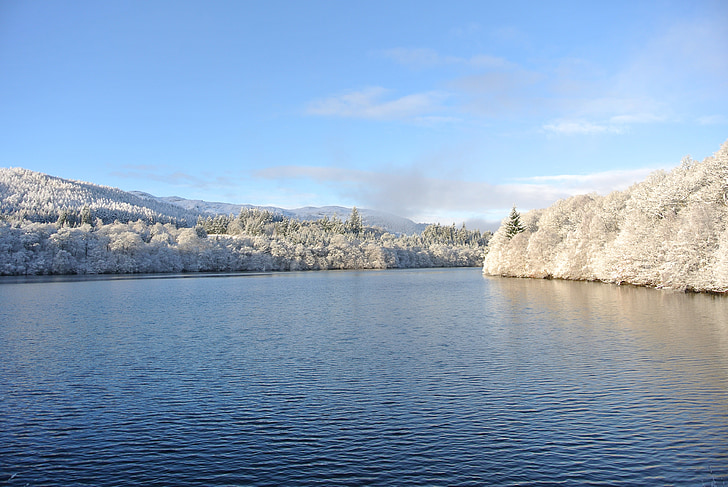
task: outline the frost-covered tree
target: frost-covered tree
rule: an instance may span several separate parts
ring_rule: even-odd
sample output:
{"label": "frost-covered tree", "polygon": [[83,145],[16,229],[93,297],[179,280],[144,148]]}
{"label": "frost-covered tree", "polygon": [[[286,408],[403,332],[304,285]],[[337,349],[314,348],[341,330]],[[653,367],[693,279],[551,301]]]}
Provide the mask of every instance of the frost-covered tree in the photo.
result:
{"label": "frost-covered tree", "polygon": [[711,157],[699,162],[687,158],[671,172],[659,171],[625,191],[612,193],[606,196],[582,195],[560,200],[547,209],[531,211],[522,215],[524,231],[513,236],[511,219],[507,219],[493,237],[484,264],[484,273],[528,277],[553,277],[567,279],[590,280],[699,291],[724,292],[728,291],[728,277],[726,273],[728,230],[728,141]]}
{"label": "frost-covered tree", "polygon": [[92,184],[65,180],[18,168],[0,169],[0,275],[133,273],[170,272],[302,270],[439,266],[476,266],[482,264],[489,235],[457,227],[428,226],[421,235],[393,235],[379,228],[365,226],[358,209],[354,208],[346,222],[335,216],[314,220],[298,220],[260,209],[243,208],[238,215],[201,216],[154,199]]}
{"label": "frost-covered tree", "polygon": [[363,230],[363,226],[362,219],[355,205],[354,206],[349,217],[345,223],[347,231],[357,236],[361,234]]}
{"label": "frost-covered tree", "polygon": [[[35,223],[28,221],[0,221],[0,275],[133,273],[167,272],[356,269],[436,266],[473,266],[482,264],[486,244],[472,240],[467,244],[459,244],[440,238],[424,239],[418,235],[397,236],[365,227],[358,236],[350,232],[340,221],[289,221],[284,218],[274,222],[270,215],[255,211],[234,219],[226,228],[237,227],[236,233],[206,233],[204,224],[191,228],[179,227],[171,223],[123,222],[85,224],[77,226]],[[213,218],[209,222],[215,226],[221,221]]]}
{"label": "frost-covered tree", "polygon": [[[23,215],[21,219],[43,223],[59,222],[59,226],[89,223],[88,218],[99,218],[106,224],[112,223],[116,220],[123,222],[142,220],[151,223],[158,221],[165,223],[169,222],[185,226],[194,224],[196,214],[174,205],[143,197],[114,188],[78,181],[68,180],[20,168],[0,168],[0,213],[4,214]],[[85,213],[86,208],[92,215]]]}

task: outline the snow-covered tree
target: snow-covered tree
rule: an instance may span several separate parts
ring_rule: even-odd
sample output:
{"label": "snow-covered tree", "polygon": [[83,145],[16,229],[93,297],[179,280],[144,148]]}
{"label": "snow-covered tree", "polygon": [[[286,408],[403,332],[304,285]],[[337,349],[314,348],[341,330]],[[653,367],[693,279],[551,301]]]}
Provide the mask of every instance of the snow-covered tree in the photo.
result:
{"label": "snow-covered tree", "polygon": [[728,142],[714,155],[699,163],[686,157],[679,166],[669,172],[659,171],[625,191],[612,193],[606,196],[582,195],[560,200],[547,209],[528,212],[523,215],[523,232],[514,234],[514,217],[507,218],[492,239],[484,264],[484,273],[501,275],[589,280],[701,291],[724,292],[728,289],[726,233],[728,229]]}
{"label": "snow-covered tree", "polygon": [[347,230],[348,231],[358,237],[363,231],[363,226],[362,219],[355,205],[354,206],[349,217],[346,221],[345,225]]}
{"label": "snow-covered tree", "polygon": [[431,225],[420,235],[394,235],[375,227],[365,226],[359,210],[355,207],[345,222],[335,216],[312,220],[298,220],[262,209],[244,208],[236,215],[202,216],[156,199],[111,188],[53,177],[19,168],[0,169],[0,275],[133,273],[146,272],[249,271],[411,267],[426,266],[476,266],[482,264],[489,235],[461,228]]}

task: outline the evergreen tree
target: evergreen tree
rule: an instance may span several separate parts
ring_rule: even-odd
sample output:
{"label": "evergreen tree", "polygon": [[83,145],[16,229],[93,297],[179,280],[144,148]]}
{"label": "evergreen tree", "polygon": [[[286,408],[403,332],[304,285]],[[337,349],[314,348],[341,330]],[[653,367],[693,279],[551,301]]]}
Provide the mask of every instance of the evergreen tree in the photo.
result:
{"label": "evergreen tree", "polygon": [[88,206],[84,206],[81,211],[80,216],[81,224],[88,224],[92,225],[93,223],[93,219],[91,211],[89,207]]}
{"label": "evergreen tree", "polygon": [[59,215],[56,222],[56,226],[57,228],[61,228],[68,225],[69,223],[69,213],[67,209],[63,209],[59,214]]}
{"label": "evergreen tree", "polygon": [[520,214],[516,209],[515,205],[514,205],[509,216],[509,219],[506,225],[506,235],[509,240],[518,234],[523,232],[525,229],[520,220]]}
{"label": "evergreen tree", "polygon": [[354,206],[350,215],[346,222],[346,227],[349,232],[357,236],[361,234],[363,230],[363,224],[362,219],[356,207]]}

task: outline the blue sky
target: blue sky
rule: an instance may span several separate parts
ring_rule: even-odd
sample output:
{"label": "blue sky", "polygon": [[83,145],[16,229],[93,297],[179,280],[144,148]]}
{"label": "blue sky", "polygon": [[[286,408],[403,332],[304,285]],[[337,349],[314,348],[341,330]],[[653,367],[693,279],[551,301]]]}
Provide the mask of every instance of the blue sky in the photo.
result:
{"label": "blue sky", "polygon": [[0,164],[157,195],[287,207],[338,205],[385,210],[420,221],[445,223],[503,219],[514,203],[522,210],[548,205],[570,194],[623,189],[655,169],[675,167],[686,154],[698,160],[714,153],[728,137],[728,1],[489,2],[365,1],[0,1],[0,6]]}

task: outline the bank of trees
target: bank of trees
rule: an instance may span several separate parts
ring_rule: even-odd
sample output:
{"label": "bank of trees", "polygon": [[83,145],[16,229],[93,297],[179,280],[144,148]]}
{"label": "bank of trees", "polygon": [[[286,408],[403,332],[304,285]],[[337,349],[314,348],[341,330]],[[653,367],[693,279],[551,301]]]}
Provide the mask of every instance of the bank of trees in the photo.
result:
{"label": "bank of trees", "polygon": [[522,231],[513,231],[513,213],[494,235],[484,265],[484,272],[492,275],[590,280],[687,290],[718,292],[728,292],[728,141],[716,154],[700,162],[685,157],[681,165],[669,172],[659,171],[625,191],[602,196],[594,194],[577,196],[559,201],[549,208],[527,212],[519,216]]}
{"label": "bank of trees", "polygon": [[363,226],[355,209],[345,221],[335,218],[325,218],[314,221],[302,221],[255,209],[245,209],[237,216],[214,216],[199,219],[196,226],[188,228],[169,223],[137,221],[105,223],[98,217],[91,223],[80,218],[59,219],[53,223],[40,223],[6,215],[0,223],[0,275],[135,273],[221,271],[274,271],[340,269],[369,269],[458,266],[477,266],[482,264],[488,235],[462,228],[432,226],[420,235],[394,235],[375,228]]}
{"label": "bank of trees", "polygon": [[135,273],[216,271],[251,271],[464,266],[481,266],[489,235],[461,228],[432,225],[421,234],[404,235],[389,233],[380,228],[366,226],[358,210],[354,208],[345,220],[333,216],[312,221],[295,219],[265,210],[243,208],[238,215],[204,215],[164,202],[112,188],[78,181],[71,181],[20,168],[0,168],[0,275]]}

